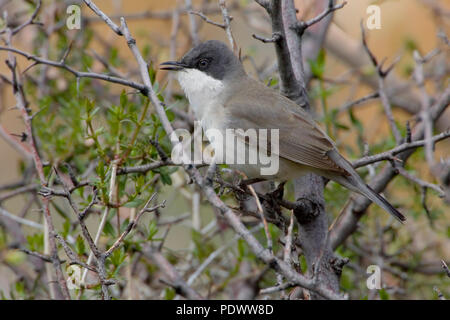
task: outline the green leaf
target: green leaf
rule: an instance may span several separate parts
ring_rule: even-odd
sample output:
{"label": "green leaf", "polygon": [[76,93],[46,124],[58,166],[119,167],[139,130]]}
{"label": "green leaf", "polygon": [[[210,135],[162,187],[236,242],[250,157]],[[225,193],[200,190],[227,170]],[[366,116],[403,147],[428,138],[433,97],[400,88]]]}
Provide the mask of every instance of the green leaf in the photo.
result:
{"label": "green leaf", "polygon": [[110,262],[117,268],[125,261],[127,255],[126,254],[124,248],[121,248],[114,251],[109,258]]}
{"label": "green leaf", "polygon": [[5,250],[7,251],[3,253],[3,255],[2,259],[9,264],[13,266],[17,266],[20,265],[25,262],[26,258],[27,258],[25,253],[22,252],[17,250]]}
{"label": "green leaf", "polygon": [[109,62],[112,66],[116,67],[120,64],[119,63],[118,48],[112,47],[110,51]]}
{"label": "green leaf", "polygon": [[318,79],[322,79],[325,69],[325,65],[326,53],[324,49],[321,49],[318,55],[316,60],[310,60],[308,61],[311,69],[312,74]]}
{"label": "green leaf", "polygon": [[158,233],[158,230],[156,222],[157,221],[151,220],[148,227],[148,235],[147,239],[148,241],[152,241],[154,236]]}
{"label": "green leaf", "polygon": [[68,235],[70,231],[71,223],[69,219],[66,219],[63,224],[63,229],[62,234],[63,238],[66,238]]}
{"label": "green leaf", "polygon": [[140,199],[136,199],[134,200],[129,202],[124,205],[124,207],[131,208],[136,208],[140,206],[140,205],[144,203],[144,200]]}
{"label": "green leaf", "polygon": [[[151,83],[154,84],[156,77],[156,71],[153,65],[153,62],[151,61],[148,68],[149,75]],[[156,92],[158,91],[156,90],[155,90]]]}
{"label": "green leaf", "polygon": [[33,251],[42,252],[44,248],[44,234],[42,233],[38,234],[34,234],[29,236],[27,236],[27,242],[31,251]]}
{"label": "green leaf", "polygon": [[173,300],[175,296],[176,293],[174,289],[172,288],[166,287],[164,291],[164,299],[167,300]]}
{"label": "green leaf", "polygon": [[78,237],[76,239],[75,246],[75,250],[78,255],[83,255],[85,252],[86,248],[84,243],[84,239],[80,236],[82,235],[78,235]]}
{"label": "green leaf", "polygon": [[115,237],[115,229],[109,221],[108,220],[105,224],[103,231],[104,234],[105,232],[105,234],[110,236],[111,237]]}
{"label": "green leaf", "polygon": [[128,103],[128,97],[125,90],[122,90],[120,97],[120,105],[122,108],[126,108],[126,107]]}
{"label": "green leaf", "polygon": [[238,256],[238,260],[241,261],[246,255],[246,249],[244,241],[242,239],[238,239],[237,244]]}
{"label": "green leaf", "polygon": [[308,268],[305,256],[303,255],[301,255],[299,259],[300,265],[300,267],[302,271],[302,273],[306,273]]}
{"label": "green leaf", "polygon": [[158,171],[160,171],[161,179],[162,182],[167,185],[172,185],[172,182],[168,169],[169,168],[163,167]]}
{"label": "green leaf", "polygon": [[379,290],[380,299],[383,300],[390,300],[390,297],[386,290],[383,288]]}

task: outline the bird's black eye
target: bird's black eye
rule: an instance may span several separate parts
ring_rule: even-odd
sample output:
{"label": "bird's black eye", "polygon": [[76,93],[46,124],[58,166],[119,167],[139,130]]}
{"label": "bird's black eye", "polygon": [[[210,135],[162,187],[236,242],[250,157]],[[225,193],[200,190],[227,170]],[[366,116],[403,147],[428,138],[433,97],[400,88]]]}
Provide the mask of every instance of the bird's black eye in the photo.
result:
{"label": "bird's black eye", "polygon": [[205,69],[209,64],[209,60],[205,58],[203,58],[198,61],[197,65],[199,69]]}

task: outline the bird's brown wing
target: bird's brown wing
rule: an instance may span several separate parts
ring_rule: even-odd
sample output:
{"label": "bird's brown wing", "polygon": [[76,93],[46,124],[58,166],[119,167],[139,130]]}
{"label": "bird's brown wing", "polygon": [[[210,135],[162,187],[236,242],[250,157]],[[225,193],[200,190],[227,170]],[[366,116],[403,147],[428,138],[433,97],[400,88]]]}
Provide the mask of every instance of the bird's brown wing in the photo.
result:
{"label": "bird's brown wing", "polygon": [[[246,86],[245,95],[241,90],[240,94],[235,95],[229,99],[225,105],[225,111],[227,115],[227,119],[226,128],[249,130],[247,129],[279,129],[279,156],[300,164],[323,170],[329,170],[347,175],[347,171],[339,166],[332,160],[328,157],[328,152],[336,148],[332,141],[321,129],[314,121],[311,116],[293,102],[281,95],[277,92],[253,80],[249,80],[249,84]],[[240,136],[245,142],[245,137]],[[252,101],[251,105],[248,101]]]}

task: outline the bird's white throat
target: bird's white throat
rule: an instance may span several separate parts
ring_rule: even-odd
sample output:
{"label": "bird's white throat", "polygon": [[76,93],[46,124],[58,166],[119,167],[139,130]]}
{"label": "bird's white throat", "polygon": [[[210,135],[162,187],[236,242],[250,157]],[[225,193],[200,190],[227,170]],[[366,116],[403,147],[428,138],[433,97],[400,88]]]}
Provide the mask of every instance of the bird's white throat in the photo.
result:
{"label": "bird's white throat", "polygon": [[178,80],[199,120],[204,117],[205,113],[211,107],[216,107],[224,90],[224,86],[223,82],[210,76],[207,74],[196,69],[186,69],[178,72]]}

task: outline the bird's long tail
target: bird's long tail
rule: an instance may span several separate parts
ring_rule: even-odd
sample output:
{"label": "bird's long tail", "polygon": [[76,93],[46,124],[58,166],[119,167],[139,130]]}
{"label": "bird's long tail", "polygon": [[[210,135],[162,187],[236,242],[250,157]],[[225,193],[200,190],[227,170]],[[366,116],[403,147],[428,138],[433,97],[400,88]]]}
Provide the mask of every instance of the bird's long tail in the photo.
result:
{"label": "bird's long tail", "polygon": [[393,216],[402,223],[406,221],[406,217],[395,208],[384,198],[365,183],[359,175],[354,169],[349,162],[342,157],[338,152],[334,151],[329,154],[331,159],[335,162],[341,167],[345,169],[350,175],[346,176],[334,174],[327,174],[326,177],[339,183],[351,190],[361,194],[368,198],[370,200],[378,205]]}

